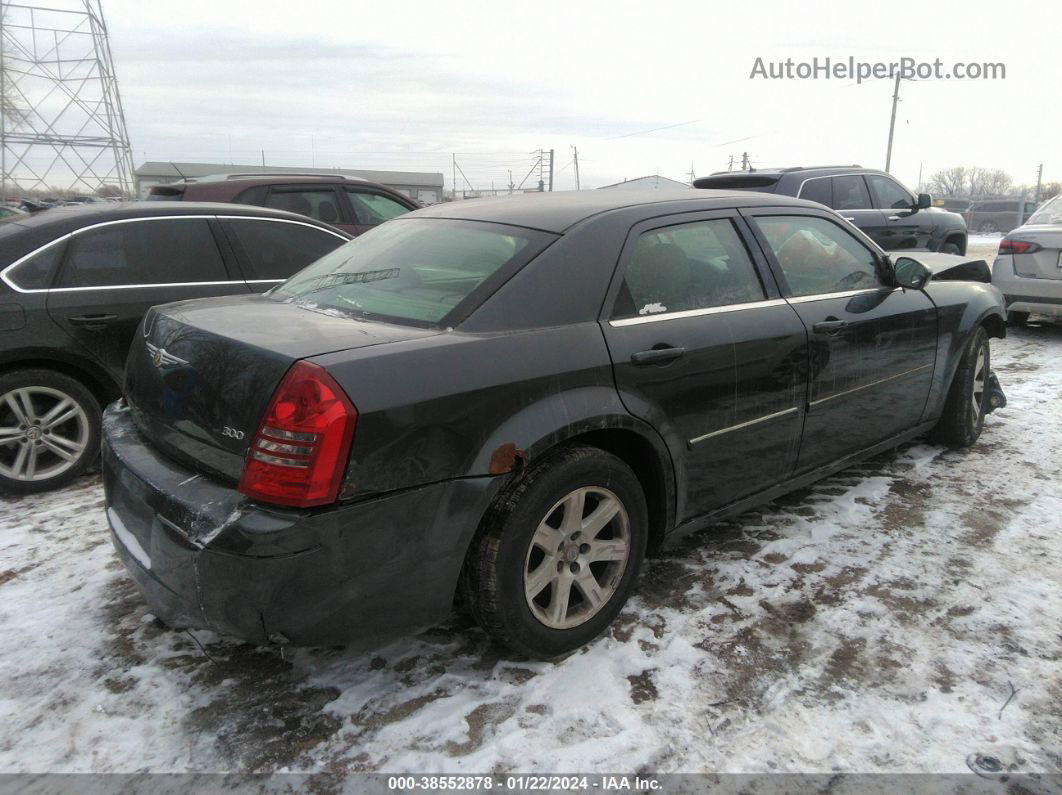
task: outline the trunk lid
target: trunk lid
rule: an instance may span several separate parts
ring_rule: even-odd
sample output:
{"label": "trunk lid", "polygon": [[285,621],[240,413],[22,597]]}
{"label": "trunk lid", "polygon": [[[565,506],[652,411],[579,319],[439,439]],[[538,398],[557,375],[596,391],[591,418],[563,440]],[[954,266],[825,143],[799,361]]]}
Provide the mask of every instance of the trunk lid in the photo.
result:
{"label": "trunk lid", "polygon": [[1055,280],[1062,280],[1062,226],[1027,226],[1015,230],[1007,236],[1013,240],[1039,244],[1043,248],[1032,253],[1013,254],[1014,273],[1019,277]]}
{"label": "trunk lid", "polygon": [[256,295],[185,301],[150,309],[130,350],[126,371],[125,394],[140,432],[161,451],[195,471],[232,481],[238,480],[248,448],[267,405],[281,379],[296,360],[332,352],[429,336],[440,332],[436,330],[365,321],[335,312],[324,314],[309,308]]}

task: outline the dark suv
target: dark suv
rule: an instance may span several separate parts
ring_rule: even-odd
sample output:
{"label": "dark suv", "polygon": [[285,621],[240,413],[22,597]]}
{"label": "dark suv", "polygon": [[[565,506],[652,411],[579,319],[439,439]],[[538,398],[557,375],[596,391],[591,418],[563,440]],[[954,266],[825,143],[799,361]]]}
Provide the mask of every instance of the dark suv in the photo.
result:
{"label": "dark suv", "polygon": [[[73,479],[94,460],[98,447],[101,406],[119,396],[126,356],[142,317],[154,305],[191,298],[241,295],[264,291],[350,239],[341,231],[289,213],[251,207],[213,204],[137,202],[50,209],[0,225],[0,492],[32,493],[58,487]],[[161,350],[157,353],[160,365],[178,361]],[[200,388],[192,381],[177,386],[178,392]]]}
{"label": "dark suv", "polygon": [[152,186],[146,199],[150,201],[157,200],[237,203],[277,209],[295,213],[338,227],[356,236],[387,220],[419,208],[418,203],[391,188],[356,177],[342,175],[247,174],[220,174]]}
{"label": "dark suv", "polygon": [[970,229],[982,234],[1006,233],[1025,224],[1037,208],[1037,202],[1024,202],[1014,199],[995,199],[973,202],[965,213],[965,218]]}
{"label": "dark suv", "polygon": [[916,197],[888,173],[855,166],[798,167],[737,172],[722,172],[694,180],[695,188],[736,189],[788,195],[810,200],[830,207],[856,226],[885,250],[919,249],[957,254],[965,254],[968,238],[966,223],[961,215],[933,206],[930,194],[920,194]]}

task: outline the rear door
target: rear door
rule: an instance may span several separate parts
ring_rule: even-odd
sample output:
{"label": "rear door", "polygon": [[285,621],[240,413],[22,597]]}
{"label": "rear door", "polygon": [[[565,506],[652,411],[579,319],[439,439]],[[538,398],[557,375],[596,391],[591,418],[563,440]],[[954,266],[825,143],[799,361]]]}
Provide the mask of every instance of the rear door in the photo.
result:
{"label": "rear door", "polygon": [[[880,210],[874,209],[867,186],[861,174],[843,175],[811,178],[803,182],[798,197],[818,201],[836,210],[847,221],[855,226],[882,247],[887,247],[890,231],[884,215]],[[827,199],[825,202],[815,196],[821,196]]]}
{"label": "rear door", "polygon": [[311,263],[348,241],[349,239],[317,226],[283,219],[222,216],[218,221],[231,245],[248,284],[254,292],[262,292],[287,279]]}
{"label": "rear door", "polygon": [[885,215],[889,230],[887,250],[918,249],[928,248],[933,232],[932,216],[928,213],[912,211],[916,200],[905,188],[894,180],[884,175],[871,174],[865,177],[871,191],[874,206],[882,210]]}
{"label": "rear door", "polygon": [[246,293],[249,286],[229,272],[217,244],[211,219],[204,216],[176,216],[106,222],[76,231],[67,243],[58,277],[47,298],[47,310],[55,322],[120,382],[128,349],[141,319],[150,306],[191,298]]}
{"label": "rear door", "polygon": [[809,336],[809,392],[797,472],[802,472],[836,461],[916,426],[921,421],[933,376],[937,338],[936,308],[924,292],[894,288],[882,278],[880,256],[833,218],[810,211],[777,208],[742,212],[749,217],[785,296],[802,320]]}
{"label": "rear door", "polygon": [[762,258],[742,238],[747,228],[735,211],[666,216],[642,222],[630,231],[612,290],[613,298],[602,325],[621,395],[629,412],[656,427],[671,450],[679,485],[678,515],[681,520],[697,516],[784,479],[793,467],[798,446],[805,393],[806,334],[798,315],[780,296]]}

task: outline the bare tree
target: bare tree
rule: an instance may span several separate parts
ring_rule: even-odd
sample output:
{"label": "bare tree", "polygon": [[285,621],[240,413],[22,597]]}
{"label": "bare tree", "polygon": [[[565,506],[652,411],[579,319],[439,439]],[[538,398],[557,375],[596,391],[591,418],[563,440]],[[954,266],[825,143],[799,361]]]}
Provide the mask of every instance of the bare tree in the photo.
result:
{"label": "bare tree", "polygon": [[968,195],[972,197],[997,196],[1006,195],[1013,183],[1013,179],[1004,171],[997,169],[986,169],[978,167],[968,169],[967,179]]}
{"label": "bare tree", "polygon": [[927,183],[929,192],[938,196],[961,196],[965,194],[967,179],[967,168],[958,166],[939,171],[931,175]]}

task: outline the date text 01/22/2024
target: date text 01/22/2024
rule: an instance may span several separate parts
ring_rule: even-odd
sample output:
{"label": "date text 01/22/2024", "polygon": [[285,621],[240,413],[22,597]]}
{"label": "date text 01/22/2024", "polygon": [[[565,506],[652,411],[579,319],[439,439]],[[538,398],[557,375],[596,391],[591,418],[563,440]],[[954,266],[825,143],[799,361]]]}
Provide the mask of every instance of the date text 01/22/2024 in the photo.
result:
{"label": "date text 01/22/2024", "polygon": [[460,790],[495,790],[513,792],[549,792],[558,790],[615,792],[626,791],[644,792],[660,790],[661,784],[657,779],[623,775],[574,776],[553,775],[471,776],[467,775],[434,775],[430,776],[392,776],[388,778],[387,786],[389,790],[397,792]]}

